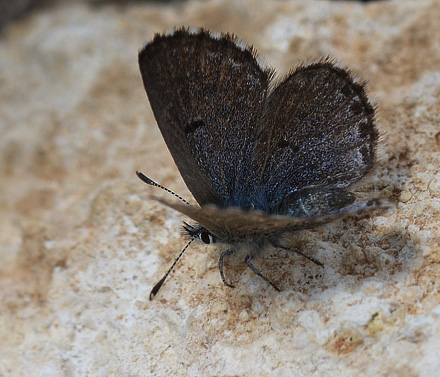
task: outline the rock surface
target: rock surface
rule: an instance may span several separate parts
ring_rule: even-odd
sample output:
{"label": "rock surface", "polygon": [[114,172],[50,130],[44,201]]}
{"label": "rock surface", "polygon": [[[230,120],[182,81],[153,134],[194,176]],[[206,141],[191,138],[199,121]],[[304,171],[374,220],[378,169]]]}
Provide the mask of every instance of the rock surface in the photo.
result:
{"label": "rock surface", "polygon": [[[0,298],[0,376],[376,376],[436,376],[440,369],[440,41],[440,3],[436,0],[420,2],[391,1],[370,3],[313,1],[309,2],[220,1],[159,4],[58,4],[33,13],[6,27],[0,37]],[[163,275],[185,243],[178,230],[184,217],[148,199],[150,193],[162,194],[142,184],[133,173],[138,169],[183,196],[190,198],[157,128],[143,88],[137,64],[137,51],[153,34],[183,24],[233,32],[258,49],[260,56],[282,74],[299,63],[330,55],[367,81],[370,98],[377,101],[382,140],[377,168],[359,189],[360,197],[381,196],[397,202],[396,208],[367,217],[345,219],[292,237],[304,252],[325,262],[324,269],[288,253],[266,253],[258,263],[268,276],[274,277],[284,291],[277,293],[242,265],[229,267],[228,273],[236,283],[236,290],[222,286],[216,265],[220,251],[214,246],[192,246],[154,301],[147,300],[153,284]]]}

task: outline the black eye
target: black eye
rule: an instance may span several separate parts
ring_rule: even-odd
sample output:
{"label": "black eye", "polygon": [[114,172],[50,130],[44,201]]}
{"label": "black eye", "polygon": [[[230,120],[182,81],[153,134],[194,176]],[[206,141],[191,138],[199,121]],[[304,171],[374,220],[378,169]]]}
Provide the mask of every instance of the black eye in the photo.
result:
{"label": "black eye", "polygon": [[204,230],[200,232],[199,237],[205,244],[210,244],[215,242],[214,239],[214,238],[208,231]]}

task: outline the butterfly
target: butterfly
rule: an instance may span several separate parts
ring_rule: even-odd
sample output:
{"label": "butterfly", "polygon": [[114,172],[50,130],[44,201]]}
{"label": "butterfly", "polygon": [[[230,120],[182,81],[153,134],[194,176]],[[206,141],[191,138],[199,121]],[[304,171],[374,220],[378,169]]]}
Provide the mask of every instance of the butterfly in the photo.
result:
{"label": "butterfly", "polygon": [[[156,120],[163,137],[185,183],[200,206],[194,206],[138,171],[137,176],[146,183],[169,191],[181,200],[177,202],[159,198],[155,199],[194,220],[196,225],[184,224],[184,230],[190,240],[163,278],[151,290],[150,299],[154,298],[167,277],[192,241],[199,240],[207,244],[216,242],[227,246],[219,258],[219,271],[224,285],[231,286],[224,274],[224,260],[239,250],[246,250],[245,262],[250,269],[275,288],[280,289],[253,264],[255,257],[268,246],[289,250],[293,249],[282,243],[282,236],[287,233],[315,227],[343,217],[390,206],[387,201],[379,198],[355,202],[355,195],[349,191],[350,186],[369,173],[375,163],[378,132],[375,123],[375,109],[366,96],[365,84],[356,82],[348,71],[338,67],[329,58],[310,65],[302,65],[291,71],[282,79],[274,80],[275,71],[262,65],[253,49],[231,34],[214,34],[204,29],[181,28],[165,34],[158,34],[139,51],[139,64],[144,86]],[[293,250],[317,263],[322,263],[297,251]]]}

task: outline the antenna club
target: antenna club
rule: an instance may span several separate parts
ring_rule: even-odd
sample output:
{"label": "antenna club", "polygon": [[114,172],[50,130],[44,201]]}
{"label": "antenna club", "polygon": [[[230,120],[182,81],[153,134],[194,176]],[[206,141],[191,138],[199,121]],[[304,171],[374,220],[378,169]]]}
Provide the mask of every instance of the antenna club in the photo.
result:
{"label": "antenna club", "polygon": [[183,249],[175,260],[174,262],[169,269],[165,274],[155,285],[151,291],[149,297],[150,300],[153,300],[162,286],[165,281],[174,268],[185,252],[191,244],[195,239],[196,238],[195,236],[191,238],[191,239]]}
{"label": "antenna club", "polygon": [[183,198],[167,188],[157,183],[143,174],[142,172],[138,171],[136,171],[136,174],[140,180],[141,180],[145,183],[152,186],[157,187],[171,194],[177,198],[178,199],[189,205],[189,202],[184,199]]}
{"label": "antenna club", "polygon": [[140,171],[136,171],[136,173],[137,177],[145,183],[153,186],[157,186],[157,183],[152,180],[146,176],[141,172]]}

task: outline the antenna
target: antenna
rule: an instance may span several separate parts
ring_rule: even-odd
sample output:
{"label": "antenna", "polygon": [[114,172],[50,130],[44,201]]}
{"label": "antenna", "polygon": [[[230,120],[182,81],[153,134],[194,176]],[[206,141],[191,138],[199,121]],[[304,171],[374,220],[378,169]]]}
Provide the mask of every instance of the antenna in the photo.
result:
{"label": "antenna", "polygon": [[177,194],[163,186],[157,183],[143,174],[142,172],[138,171],[136,171],[136,174],[140,180],[141,180],[145,183],[152,186],[157,187],[171,194],[180,200],[189,205],[190,205],[190,203]]}
{"label": "antenna", "polygon": [[169,269],[162,278],[162,279],[158,281],[151,291],[149,297],[150,300],[153,300],[162,286],[168,276],[174,268],[177,263],[181,258],[189,246],[194,240],[197,236],[193,236],[188,243],[183,249],[175,260],[171,267]]}
{"label": "antenna", "polygon": [[[149,297],[150,300],[153,300],[169,275],[172,271],[187,249],[190,245],[199,235],[198,233],[192,236],[190,240],[177,257],[172,265],[162,278],[155,285],[151,291]],[[143,174],[142,172],[136,171],[137,177],[145,183],[152,186],[157,187],[171,194],[188,205],[190,205],[190,203],[177,194],[163,186],[157,183]]]}

